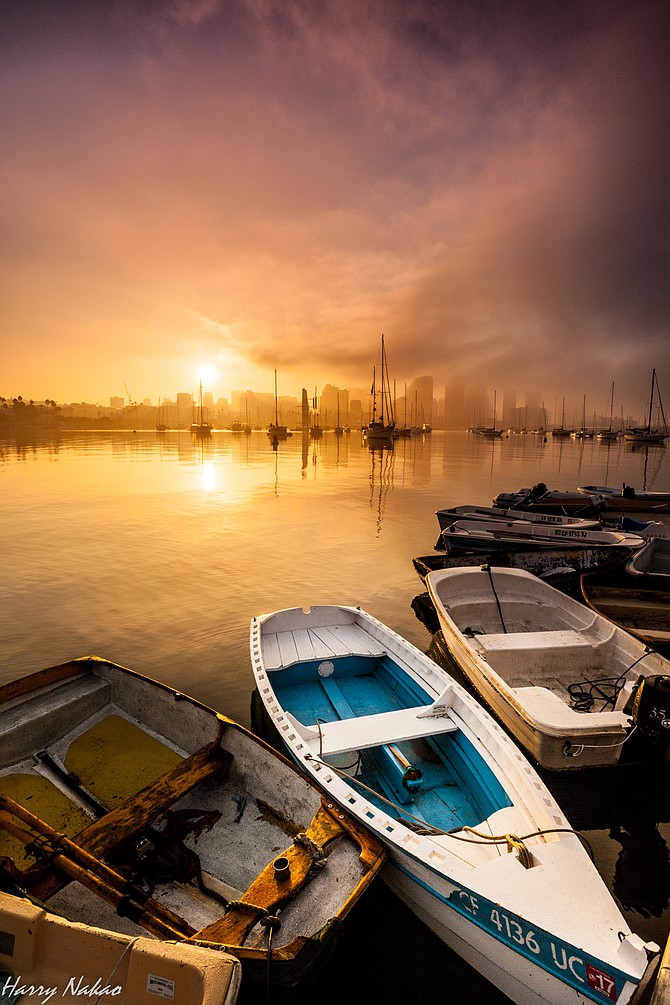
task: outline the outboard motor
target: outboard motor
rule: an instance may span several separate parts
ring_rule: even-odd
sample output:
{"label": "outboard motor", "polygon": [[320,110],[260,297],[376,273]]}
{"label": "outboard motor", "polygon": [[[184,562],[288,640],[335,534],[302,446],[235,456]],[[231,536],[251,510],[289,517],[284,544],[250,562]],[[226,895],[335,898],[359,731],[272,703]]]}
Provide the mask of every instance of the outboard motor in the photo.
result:
{"label": "outboard motor", "polygon": [[670,675],[653,675],[641,679],[634,690],[632,700],[632,713],[633,723],[648,741],[656,754],[660,756],[665,756],[670,746]]}

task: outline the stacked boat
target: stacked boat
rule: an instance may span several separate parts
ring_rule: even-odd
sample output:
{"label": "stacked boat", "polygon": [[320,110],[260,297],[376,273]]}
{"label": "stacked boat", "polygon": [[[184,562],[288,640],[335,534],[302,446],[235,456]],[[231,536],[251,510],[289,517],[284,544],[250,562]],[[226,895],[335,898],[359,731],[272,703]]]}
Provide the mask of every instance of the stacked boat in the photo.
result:
{"label": "stacked boat", "polygon": [[627,548],[634,550],[642,547],[644,541],[639,535],[622,531],[611,531],[594,528],[589,520],[584,525],[576,521],[566,524],[551,525],[543,522],[535,522],[523,519],[503,519],[498,517],[489,520],[481,519],[457,519],[442,531],[442,538],[446,552],[464,551],[531,550],[554,547],[568,543],[578,547]]}

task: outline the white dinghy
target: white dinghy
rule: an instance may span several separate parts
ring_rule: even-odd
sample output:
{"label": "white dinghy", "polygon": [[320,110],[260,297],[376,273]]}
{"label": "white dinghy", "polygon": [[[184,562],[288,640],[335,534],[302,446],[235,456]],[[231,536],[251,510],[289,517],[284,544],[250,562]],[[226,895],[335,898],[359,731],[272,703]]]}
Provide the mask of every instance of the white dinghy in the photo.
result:
{"label": "white dinghy", "polygon": [[563,525],[554,526],[519,519],[512,520],[458,519],[440,533],[446,552],[500,550],[553,548],[559,545],[569,544],[574,547],[627,547],[632,551],[641,547],[645,541],[638,534],[616,531],[608,531],[581,526]]}
{"label": "white dinghy", "polygon": [[261,708],[296,762],[338,803],[383,841],[390,855],[383,874],[387,883],[427,926],[518,1005],[583,1005],[594,1002],[630,1003],[657,948],[632,933],[582,844],[530,762],[478,702],[434,661],[358,607],[316,606],[308,610],[290,609],[254,618],[251,624],[251,659]]}
{"label": "white dinghy", "polygon": [[597,529],[602,528],[602,520],[598,517],[590,518],[531,510],[521,511],[510,508],[479,506],[470,503],[436,510],[436,515],[440,529],[444,530],[459,520],[511,520],[522,519],[528,522],[550,526]]}
{"label": "white dinghy", "polygon": [[446,644],[459,666],[488,705],[538,763],[551,771],[614,765],[620,760],[623,746],[632,731],[633,719],[628,709],[639,681],[670,675],[670,662],[604,617],[524,570],[484,566],[430,572],[425,580]]}

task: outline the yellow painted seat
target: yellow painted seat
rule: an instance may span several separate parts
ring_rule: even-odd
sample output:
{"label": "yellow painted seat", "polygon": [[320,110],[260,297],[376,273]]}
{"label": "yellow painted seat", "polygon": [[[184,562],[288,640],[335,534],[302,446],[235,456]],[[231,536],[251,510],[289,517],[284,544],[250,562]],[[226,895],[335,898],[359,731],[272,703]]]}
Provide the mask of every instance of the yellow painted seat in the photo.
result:
{"label": "yellow painted seat", "polygon": [[[17,773],[0,777],[0,792],[9,796],[55,829],[69,837],[73,837],[80,831],[91,823],[91,819],[47,778],[37,774],[23,774]],[[24,855],[24,844],[0,827],[0,857],[7,856],[12,858],[17,868],[24,870],[34,864],[34,858]]]}
{"label": "yellow painted seat", "polygon": [[160,741],[120,715],[110,715],[93,725],[72,742],[65,757],[65,767],[77,776],[86,788],[108,809],[114,809],[178,764],[183,758]]}

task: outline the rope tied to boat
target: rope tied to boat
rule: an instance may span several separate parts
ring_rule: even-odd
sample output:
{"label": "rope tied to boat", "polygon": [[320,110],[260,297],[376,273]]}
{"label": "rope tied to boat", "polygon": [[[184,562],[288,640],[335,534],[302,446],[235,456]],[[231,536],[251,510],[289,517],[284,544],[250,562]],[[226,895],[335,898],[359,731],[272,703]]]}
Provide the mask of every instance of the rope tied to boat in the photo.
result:
{"label": "rope tied to boat", "polygon": [[299,844],[304,846],[310,853],[313,859],[313,866],[318,869],[322,868],[326,865],[327,859],[324,849],[315,842],[307,833],[303,831],[295,835],[294,840],[294,844]]}
{"label": "rope tied to boat", "polygon": [[487,573],[492,591],[495,599],[500,620],[504,633],[508,633],[508,629],[505,623],[500,602],[493,579],[493,575],[491,567],[487,562],[480,567],[482,572],[483,571]]}
{"label": "rope tied to boat", "polygon": [[60,854],[66,854],[65,838],[53,839],[48,834],[38,834],[31,843],[25,846],[25,853],[33,856],[36,861],[41,861],[52,864],[54,858]]}
{"label": "rope tied to boat", "polygon": [[273,915],[265,908],[247,901],[239,900],[230,900],[226,906],[225,914],[232,910],[250,914],[259,915],[258,920],[259,924],[271,930],[278,929],[281,923],[278,915]]}
{"label": "rope tied to boat", "polygon": [[508,854],[516,850],[520,862],[524,868],[531,868],[533,865],[533,856],[525,844],[523,839],[513,834],[509,833],[502,835],[488,835],[468,826],[464,826],[457,829],[461,832],[468,832],[485,841],[489,841],[497,843],[506,842]]}

